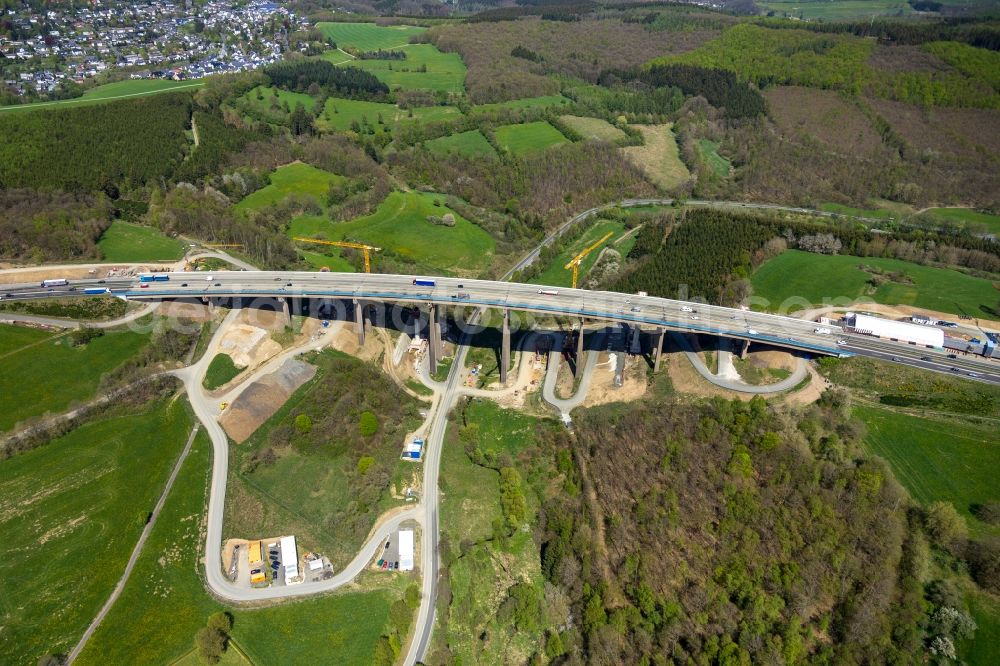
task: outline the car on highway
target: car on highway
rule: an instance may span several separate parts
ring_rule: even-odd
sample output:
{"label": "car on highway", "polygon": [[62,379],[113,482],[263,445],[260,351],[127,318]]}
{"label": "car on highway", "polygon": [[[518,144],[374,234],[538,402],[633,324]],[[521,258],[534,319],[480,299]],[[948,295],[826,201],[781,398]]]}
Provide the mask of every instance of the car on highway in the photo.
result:
{"label": "car on highway", "polygon": [[284,278],[278,277],[277,277],[273,280],[277,282],[282,280]]}
{"label": "car on highway", "polygon": [[846,339],[838,339],[837,342],[838,345],[844,345],[848,344],[848,340]]}
{"label": "car on highway", "polygon": [[756,330],[751,328],[752,329],[748,329],[747,332],[750,335],[758,335],[758,333]]}
{"label": "car on highway", "polygon": [[958,373],[961,372],[957,367],[952,366],[952,367],[949,368],[950,371]]}
{"label": "car on highway", "polygon": [[222,286],[221,283],[217,282],[212,285],[216,287],[220,287]]}
{"label": "car on highway", "polygon": [[209,275],[205,277],[205,281],[211,282],[214,278],[212,275]]}
{"label": "car on highway", "polygon": [[933,361],[933,359],[931,357],[927,356],[922,356],[920,360],[922,361],[929,362]]}
{"label": "car on highway", "polygon": [[900,362],[901,360],[900,358],[896,356],[892,356],[891,359],[891,361],[896,362]]}
{"label": "car on highway", "polygon": [[697,315],[691,315],[691,319],[694,320],[699,320],[699,316]]}
{"label": "car on highway", "polygon": [[973,377],[978,377],[980,376],[979,373],[973,371],[969,371],[971,372],[968,372],[968,376]]}
{"label": "car on highway", "polygon": [[681,306],[680,310],[683,312],[694,312],[693,308],[692,308],[688,306]]}
{"label": "car on highway", "polygon": [[948,353],[947,358],[952,359],[957,359],[957,355],[955,354],[949,354]]}
{"label": "car on highway", "polygon": [[287,282],[285,286],[288,287],[294,286],[293,285],[293,283],[291,282]]}
{"label": "car on highway", "polygon": [[183,283],[182,282],[181,287],[187,287],[188,285],[188,283]]}
{"label": "car on highway", "polygon": [[140,283],[140,288],[146,289],[144,288],[149,288],[149,284],[147,283],[142,283],[141,285]]}
{"label": "car on highway", "polygon": [[106,282],[106,280],[101,279],[103,280],[98,280],[98,284],[105,284]]}
{"label": "car on highway", "polygon": [[630,311],[636,313],[641,312],[641,307],[635,306],[633,306]]}

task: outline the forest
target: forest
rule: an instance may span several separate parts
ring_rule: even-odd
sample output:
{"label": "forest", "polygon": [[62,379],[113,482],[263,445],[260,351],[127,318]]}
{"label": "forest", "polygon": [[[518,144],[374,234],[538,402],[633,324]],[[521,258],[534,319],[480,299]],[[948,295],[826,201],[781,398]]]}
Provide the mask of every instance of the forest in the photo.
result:
{"label": "forest", "polygon": [[103,232],[110,226],[113,213],[112,205],[103,193],[93,195],[52,190],[0,189],[0,259],[38,262],[95,257],[98,253],[97,242]]}
{"label": "forest", "polygon": [[274,84],[280,87],[299,92],[305,92],[313,83],[331,94],[368,99],[380,98],[389,92],[388,87],[369,72],[352,67],[338,67],[325,60],[298,58],[300,59],[286,60],[267,66],[264,71]]}
{"label": "forest", "polygon": [[112,185],[134,188],[168,175],[185,154],[189,144],[183,131],[189,127],[190,93],[167,93],[115,103],[0,115],[0,133],[5,139],[0,145],[0,188],[54,188],[77,191],[96,191]]}

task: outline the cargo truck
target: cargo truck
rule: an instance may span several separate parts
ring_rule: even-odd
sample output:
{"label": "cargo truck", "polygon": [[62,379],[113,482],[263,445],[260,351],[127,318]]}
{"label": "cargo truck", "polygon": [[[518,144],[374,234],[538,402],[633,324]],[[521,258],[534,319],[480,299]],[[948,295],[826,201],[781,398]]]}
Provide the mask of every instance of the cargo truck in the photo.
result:
{"label": "cargo truck", "polygon": [[416,286],[421,286],[434,287],[436,283],[434,279],[420,278],[415,278],[411,283]]}

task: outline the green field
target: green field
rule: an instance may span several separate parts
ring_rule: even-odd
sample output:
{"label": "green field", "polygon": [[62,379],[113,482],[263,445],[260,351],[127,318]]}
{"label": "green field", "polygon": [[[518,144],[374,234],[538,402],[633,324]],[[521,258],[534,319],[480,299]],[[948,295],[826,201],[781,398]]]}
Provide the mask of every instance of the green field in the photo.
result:
{"label": "green field", "polygon": [[819,207],[820,210],[846,216],[863,217],[888,220],[893,219],[898,216],[892,211],[884,208],[870,209],[865,209],[853,207],[835,203],[823,203]]}
{"label": "green field", "polygon": [[211,361],[205,375],[203,382],[204,387],[209,390],[214,390],[224,385],[237,376],[242,371],[234,363],[231,357],[228,354],[218,353]]}
{"label": "green field", "polygon": [[392,60],[351,60],[348,65],[370,72],[386,84],[392,89],[440,91],[458,93],[464,91],[466,67],[458,53],[443,53],[431,44],[414,44],[405,47],[406,61]]}
{"label": "green field", "polygon": [[563,115],[559,119],[569,127],[581,135],[585,140],[592,139],[615,142],[625,139],[627,135],[621,130],[603,119],[579,116]]}
{"label": "green field", "polygon": [[996,470],[1000,468],[1000,443],[996,436],[996,422],[976,424],[951,418],[926,416],[920,417],[883,408],[856,406],[853,412],[867,424],[866,444],[872,453],[886,459],[892,467],[895,475],[917,501],[926,504],[936,501],[950,501],[965,518],[974,533],[1000,533],[1000,528],[990,526],[976,519],[970,511],[973,505],[990,501],[1000,501],[1000,487],[996,482]]}
{"label": "green field", "polygon": [[72,99],[21,105],[0,106],[0,113],[92,104],[164,92],[183,90],[196,90],[204,85],[204,81],[171,81],[163,79],[143,79],[141,80],[128,80],[106,84],[89,89],[81,97]]}
{"label": "green field", "polygon": [[410,37],[423,33],[427,28],[414,26],[379,26],[373,23],[344,23],[320,22],[315,25],[325,37],[333,39],[339,48],[355,48],[362,51],[368,51],[382,49],[391,49],[408,43]]}
{"label": "green field", "polygon": [[508,101],[504,102],[492,103],[478,105],[472,108],[472,113],[487,113],[504,109],[521,109],[544,108],[554,106],[567,106],[573,103],[570,99],[561,95],[549,95]]}
{"label": "green field", "polygon": [[625,227],[621,222],[610,220],[599,220],[568,247],[551,260],[545,269],[535,277],[531,279],[529,283],[555,286],[570,287],[572,283],[572,270],[568,270],[563,267],[575,256],[584,249],[596,242],[609,232],[614,233],[603,245],[590,253],[583,261],[579,269],[579,283],[584,285],[586,276],[596,261],[603,247],[613,247],[625,256],[632,247],[634,236],[618,245],[613,244],[625,231]]}
{"label": "green field", "polygon": [[[969,276],[954,270],[927,267],[898,260],[844,255],[823,255],[795,250],[789,250],[764,263],[751,277],[755,296],[770,300],[769,310],[797,311],[811,304],[822,304],[829,299],[864,299],[888,305],[903,304],[948,313],[995,319],[999,318],[982,308],[996,308],[999,293],[989,280]],[[859,264],[885,271],[904,273],[912,283],[887,282],[869,294],[868,282],[872,274],[858,268]]]}
{"label": "green field", "polygon": [[723,157],[718,153],[719,143],[705,139],[698,139],[698,146],[702,158],[716,174],[722,177],[728,177],[730,171],[731,165],[730,161]]}
{"label": "green field", "polygon": [[80,636],[113,589],[188,436],[191,421],[181,401],[151,404],[146,412],[94,421],[42,446],[4,461],[0,468],[0,539],[1,546],[0,569],[8,587],[0,599],[0,620],[5,638],[0,643],[0,662],[7,664],[35,664],[42,654],[67,652]]}
{"label": "green field", "polygon": [[522,155],[569,142],[555,127],[545,121],[538,121],[529,123],[509,125],[498,127],[495,132],[497,143],[502,147],[516,155]]}
{"label": "green field", "polygon": [[969,229],[975,232],[984,232],[1000,236],[1000,216],[981,212],[966,208],[931,208],[924,212],[934,217],[942,219],[957,226]]}
{"label": "green field", "polygon": [[893,16],[911,14],[913,10],[908,3],[902,0],[832,0],[818,1],[800,0],[796,1],[764,0],[755,3],[766,12],[771,10],[779,17],[801,18],[805,20],[847,20],[880,16]]}
{"label": "green field", "polygon": [[148,336],[126,331],[109,332],[80,347],[71,347],[68,335],[41,334],[26,337],[18,327],[0,325],[0,348],[9,350],[0,357],[5,371],[0,374],[0,432],[8,430],[21,420],[49,412],[58,413],[66,409],[72,402],[85,400],[93,395],[103,374],[112,370],[137,353],[148,341]]}
{"label": "green field", "polygon": [[[436,202],[445,200],[443,196],[416,192],[392,192],[372,215],[333,225],[328,235],[333,240],[347,239],[370,244],[419,264],[448,271],[474,272],[488,265],[495,246],[494,240],[487,232],[456,214],[443,205],[437,207]],[[433,224],[427,220],[428,215],[440,217],[448,213],[455,215],[456,223],[454,227]]]}
{"label": "green field", "polygon": [[[236,100],[237,106],[246,112],[258,118],[274,124],[282,124],[287,122],[288,115],[300,104],[312,114],[317,100],[308,94],[289,91],[272,86],[257,86]],[[287,112],[285,108],[287,104]]]}
{"label": "green field", "polygon": [[[181,664],[201,664],[196,655],[190,655],[194,634],[221,605],[205,591],[200,553],[203,545],[200,521],[207,496],[211,449],[208,437],[199,434],[123,593],[76,662],[82,666],[110,664],[171,664],[178,658]],[[356,664],[369,663],[376,639],[385,629],[391,597],[385,591],[322,596],[305,602],[255,610],[229,608],[234,617],[233,636],[238,648],[246,652],[256,664],[286,662]],[[232,649],[221,663],[235,666],[244,663]],[[283,650],[284,658],[275,657],[275,650]],[[315,622],[324,622],[323,628],[314,627]]]}
{"label": "green field", "polygon": [[297,162],[280,167],[270,174],[271,184],[248,195],[237,204],[237,208],[258,210],[277,203],[290,195],[307,195],[315,197],[321,206],[325,206],[330,186],[335,183],[345,182],[343,177],[317,168],[307,164]]}
{"label": "green field", "polygon": [[1000,662],[1000,599],[987,593],[978,591],[969,595],[967,599],[973,617],[978,627],[973,641],[961,641],[958,646],[958,656],[962,659],[962,663],[972,666],[994,666]]}
{"label": "green field", "polygon": [[317,125],[320,129],[327,130],[347,131],[352,129],[352,123],[356,122],[363,126],[366,122],[377,133],[391,131],[397,124],[405,122],[429,122],[459,118],[462,114],[456,107],[443,106],[420,107],[412,109],[401,109],[393,104],[330,97],[327,101],[322,114],[317,119]]}
{"label": "green field", "polygon": [[424,147],[435,155],[444,156],[452,154],[473,158],[496,157],[496,153],[483,134],[477,129],[442,137],[424,142]]}
{"label": "green field", "polygon": [[160,260],[176,260],[184,255],[184,247],[180,241],[166,236],[161,232],[153,228],[115,220],[99,239],[98,245],[104,260],[110,262],[136,262]]}

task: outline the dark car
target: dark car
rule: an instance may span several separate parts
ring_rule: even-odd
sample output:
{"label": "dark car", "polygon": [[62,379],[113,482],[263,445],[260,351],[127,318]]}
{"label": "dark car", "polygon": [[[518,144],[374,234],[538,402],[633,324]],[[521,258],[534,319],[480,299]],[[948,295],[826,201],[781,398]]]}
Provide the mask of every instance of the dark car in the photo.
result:
{"label": "dark car", "polygon": [[950,371],[955,372],[961,372],[959,369],[953,366],[950,369]]}
{"label": "dark car", "polygon": [[281,281],[282,279],[281,277],[278,277],[274,278],[274,281]]}
{"label": "dark car", "polygon": [[933,360],[932,358],[928,356],[925,356],[920,358],[923,361],[929,362]]}
{"label": "dark car", "polygon": [[949,354],[948,353],[947,358],[952,359],[957,359],[957,355],[955,354]]}
{"label": "dark car", "polygon": [[279,553],[279,551],[275,549],[271,549],[273,550],[269,550],[269,554],[272,555],[278,555]]}
{"label": "dark car", "polygon": [[183,283],[182,282],[181,287],[187,287],[188,285],[188,283]]}
{"label": "dark car", "polygon": [[290,287],[294,285],[293,284],[292,282],[288,282],[287,281],[286,286]]}
{"label": "dark car", "polygon": [[103,280],[98,280],[98,284],[105,284],[106,282],[106,280],[101,279]]}
{"label": "dark car", "polygon": [[256,575],[261,573],[261,570],[259,569],[254,569],[250,571],[251,575]]}
{"label": "dark car", "polygon": [[216,282],[213,286],[217,287],[221,287],[222,286],[221,283]]}

